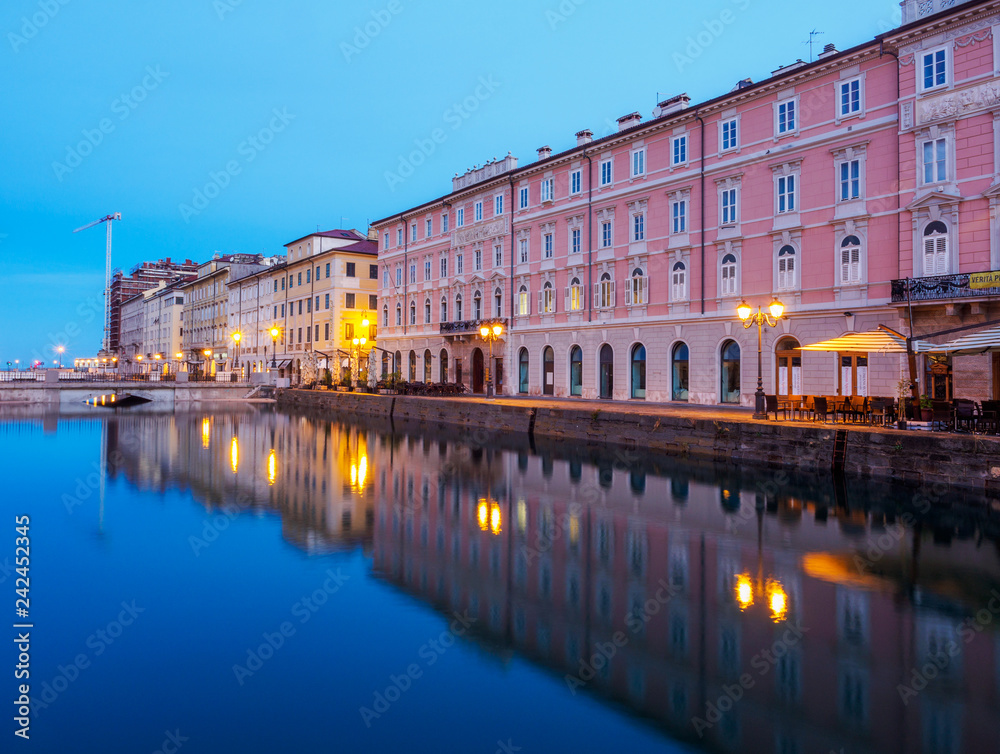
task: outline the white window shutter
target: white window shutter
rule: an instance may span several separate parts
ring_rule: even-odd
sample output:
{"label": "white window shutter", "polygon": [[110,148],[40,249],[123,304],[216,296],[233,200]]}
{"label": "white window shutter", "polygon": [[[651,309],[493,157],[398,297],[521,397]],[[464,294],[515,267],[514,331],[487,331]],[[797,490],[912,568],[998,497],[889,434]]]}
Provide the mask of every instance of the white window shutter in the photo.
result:
{"label": "white window shutter", "polygon": [[942,235],[935,238],[936,244],[935,252],[936,260],[936,274],[947,274],[947,237]]}
{"label": "white window shutter", "polygon": [[925,237],[924,242],[924,262],[923,269],[924,275],[931,275],[935,274],[934,243],[935,239],[930,237]]}
{"label": "white window shutter", "polygon": [[565,294],[565,308],[564,306],[565,311],[570,311],[571,307],[571,287],[567,287]]}
{"label": "white window shutter", "polygon": [[596,301],[599,308],[602,304],[600,293],[600,283],[596,283],[594,286],[594,300]]}
{"label": "white window shutter", "polygon": [[633,298],[632,291],[635,284],[636,278],[632,278],[631,285],[626,285],[625,294],[625,305],[630,307],[633,303]]}
{"label": "white window shutter", "polygon": [[608,303],[609,307],[614,307],[616,303],[615,286],[615,281],[610,281],[609,299]]}

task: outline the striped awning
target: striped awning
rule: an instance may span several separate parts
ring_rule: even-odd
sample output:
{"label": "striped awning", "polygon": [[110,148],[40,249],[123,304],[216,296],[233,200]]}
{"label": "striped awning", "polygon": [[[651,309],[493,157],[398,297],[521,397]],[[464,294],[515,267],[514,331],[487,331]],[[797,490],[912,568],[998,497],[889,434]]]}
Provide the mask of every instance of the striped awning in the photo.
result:
{"label": "striped awning", "polygon": [[963,336],[955,340],[941,344],[934,344],[924,343],[920,350],[924,352],[939,353],[946,353],[954,355],[975,355],[990,352],[1000,352],[1000,327],[994,327],[989,329]]}
{"label": "striped awning", "polygon": [[[896,354],[907,354],[906,338],[899,333],[881,324],[876,330],[860,333],[852,333],[834,339],[802,346],[801,351],[854,352]],[[914,351],[920,350],[920,341],[914,341]]]}

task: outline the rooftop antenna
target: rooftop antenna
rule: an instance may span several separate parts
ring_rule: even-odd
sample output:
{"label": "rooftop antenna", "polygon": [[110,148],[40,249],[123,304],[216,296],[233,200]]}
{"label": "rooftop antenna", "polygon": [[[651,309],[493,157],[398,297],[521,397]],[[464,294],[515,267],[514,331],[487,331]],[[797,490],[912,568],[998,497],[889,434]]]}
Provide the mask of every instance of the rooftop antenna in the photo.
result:
{"label": "rooftop antenna", "polygon": [[813,37],[825,33],[821,31],[813,30],[809,32],[809,40],[802,43],[809,45],[809,56],[810,62],[813,62]]}

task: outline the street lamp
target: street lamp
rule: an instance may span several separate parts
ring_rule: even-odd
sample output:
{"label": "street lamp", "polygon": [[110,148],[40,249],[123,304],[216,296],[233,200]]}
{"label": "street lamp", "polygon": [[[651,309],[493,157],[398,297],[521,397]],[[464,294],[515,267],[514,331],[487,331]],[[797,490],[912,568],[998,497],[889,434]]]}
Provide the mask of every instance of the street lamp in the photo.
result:
{"label": "street lamp", "polygon": [[755,394],[755,411],[753,415],[754,419],[767,419],[762,377],[762,329],[765,324],[770,327],[774,328],[784,313],[784,304],[774,297],[769,305],[770,314],[763,311],[759,305],[755,314],[753,308],[743,299],[737,308],[738,317],[743,321],[744,328],[748,329],[756,323],[758,330],[758,355],[757,388]]}
{"label": "street lamp", "polygon": [[62,356],[65,350],[64,346],[60,345],[56,349],[59,355],[58,360],[58,366],[60,370],[62,367]]}
{"label": "street lamp", "polygon": [[500,338],[503,333],[503,326],[500,322],[496,322],[491,325],[488,321],[480,326],[480,336],[488,343],[489,351],[489,355],[486,367],[486,375],[485,373],[487,393],[486,398],[490,399],[494,397],[491,369],[493,358],[492,353],[493,343]]}
{"label": "street lamp", "polygon": [[235,331],[231,337],[235,344],[235,351],[234,368],[238,368],[239,364],[239,354],[240,342],[243,334],[239,331]]}
{"label": "street lamp", "polygon": [[352,373],[357,381],[360,387],[360,376],[361,350],[367,342],[367,337],[356,337],[351,341],[354,347],[355,359],[355,369]]}
{"label": "street lamp", "polygon": [[[276,359],[276,343],[282,331],[275,325],[268,331],[272,339],[273,352],[272,357],[272,368],[277,368]],[[266,353],[265,355],[265,363],[266,361]]]}

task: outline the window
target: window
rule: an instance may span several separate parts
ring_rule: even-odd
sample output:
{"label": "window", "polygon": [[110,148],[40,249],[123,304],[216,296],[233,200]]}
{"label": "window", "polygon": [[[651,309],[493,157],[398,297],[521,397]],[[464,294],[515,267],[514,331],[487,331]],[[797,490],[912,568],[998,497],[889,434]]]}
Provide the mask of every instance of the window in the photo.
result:
{"label": "window", "polygon": [[517,313],[521,316],[525,316],[529,314],[529,303],[528,290],[525,285],[521,285],[518,292]]}
{"label": "window", "polygon": [[737,221],[737,189],[735,188],[721,190],[721,224],[725,226],[735,225]]}
{"label": "window", "polygon": [[448,321],[448,304],[446,298],[442,297],[440,304],[440,321],[444,322]]}
{"label": "window", "polygon": [[[329,340],[330,338],[330,333],[329,335],[330,328],[330,324],[325,322],[324,327],[324,340]],[[317,338],[318,340],[318,335]]]}
{"label": "window", "polygon": [[595,296],[597,308],[604,309],[613,308],[615,303],[614,288],[614,283],[609,273],[606,272],[601,275],[600,281],[596,285]]}
{"label": "window", "polygon": [[520,263],[528,263],[528,239],[522,237],[519,241],[519,259]]}
{"label": "window", "polygon": [[795,175],[777,177],[777,213],[794,212],[796,208],[795,193]]}
{"label": "window", "polygon": [[570,354],[570,393],[574,396],[582,396],[583,361],[582,356],[582,349],[578,346],[573,345]]}
{"label": "window", "polygon": [[477,290],[474,294],[473,301],[473,309],[472,318],[477,321],[483,319],[482,306],[482,296],[481,292]]}
{"label": "window", "polygon": [[324,308],[328,310],[330,307],[330,294],[328,293],[326,294],[325,295],[325,304]]}
{"label": "window", "polygon": [[640,344],[636,344],[632,349],[631,362],[631,397],[638,399],[646,398],[646,350],[644,345]]}
{"label": "window", "polygon": [[947,72],[946,49],[940,49],[934,51],[923,53],[921,57],[922,79],[922,88],[925,90],[944,85],[947,83]]}
{"label": "window", "polygon": [[526,209],[529,205],[529,188],[526,186],[519,188],[519,209]]}
{"label": "window", "polygon": [[735,149],[738,147],[738,122],[736,118],[732,118],[721,123],[721,150],[724,151]]}
{"label": "window", "polygon": [[796,114],[795,99],[784,101],[777,104],[777,134],[793,133],[796,129]]}
{"label": "window", "polygon": [[415,302],[411,302],[409,309],[410,314],[409,321],[410,325],[416,325],[416,309]]}
{"label": "window", "polygon": [[388,249],[389,247],[389,233],[387,230],[384,234],[383,248]]}
{"label": "window", "polygon": [[787,245],[780,248],[778,255],[778,276],[777,287],[780,289],[790,289],[795,287],[796,283],[796,262],[795,257],[796,253],[793,247]]}
{"label": "window", "polygon": [[459,208],[457,211],[457,227],[464,227],[465,224],[464,219],[465,215],[464,214],[464,208]]}
{"label": "window", "polygon": [[582,171],[578,169],[570,172],[570,193],[575,195],[581,193],[582,189]]}
{"label": "window", "polygon": [[686,222],[686,200],[680,200],[672,203],[671,210],[671,232],[675,234],[687,233]]}
{"label": "window", "polygon": [[483,203],[481,200],[474,203],[474,214],[475,222],[480,222],[483,218]]}
{"label": "window", "polygon": [[569,288],[567,290],[567,296],[566,309],[569,311],[579,311],[583,308],[584,300],[584,290],[580,280],[577,276],[571,279]]}
{"label": "window", "polygon": [[633,242],[639,242],[644,240],[644,214],[638,213],[633,216]]}
{"label": "window", "polygon": [[297,276],[297,285],[302,286],[302,272],[299,272]]}
{"label": "window", "polygon": [[306,282],[308,285],[311,281],[311,270],[307,270],[306,273]]}
{"label": "window", "polygon": [[547,233],[543,235],[543,244],[544,258],[549,259],[553,257],[553,233]]}
{"label": "window", "polygon": [[396,308],[396,326],[401,326],[402,322],[402,313],[401,305],[397,303]]}
{"label": "window", "polygon": [[462,297],[460,294],[456,296],[455,305],[455,321],[461,321],[463,316]]}
{"label": "window", "polygon": [[482,250],[477,248],[474,252],[474,271],[482,271]]}
{"label": "window", "polygon": [[645,149],[640,149],[632,152],[632,177],[638,177],[645,174],[645,159],[646,153]]}
{"label": "window", "polygon": [[503,293],[500,287],[496,288],[494,293],[495,309],[495,317],[500,319],[503,315]]}
{"label": "window", "polygon": [[447,278],[448,260],[446,256],[440,257],[440,278]]}
{"label": "window", "polygon": [[601,244],[602,248],[607,248],[612,246],[612,221],[603,221],[601,224]]}
{"label": "window", "polygon": [[444,213],[441,217],[441,233],[447,233],[449,229],[449,215]]}
{"label": "window", "polygon": [[840,186],[839,197],[840,201],[847,201],[860,198],[860,160],[855,159],[840,163],[840,169],[839,180]]}
{"label": "window", "polygon": [[374,294],[369,294],[369,308],[374,310],[377,309],[377,303],[378,297]]}
{"label": "window", "polygon": [[607,159],[600,163],[600,185],[603,186],[611,185],[613,181],[612,167],[613,163],[611,159]]}
{"label": "window", "polygon": [[346,262],[346,276],[351,278],[356,277],[356,266],[354,262]]}
{"label": "window", "polygon": [[403,231],[401,228],[397,230],[397,237],[396,246],[403,246]]}
{"label": "window", "polygon": [[426,281],[431,279],[431,274],[432,266],[430,260],[425,260],[424,265],[424,275],[423,279]]}
{"label": "window", "polygon": [[671,165],[681,165],[687,162],[687,137],[685,135],[672,138]]}
{"label": "window", "polygon": [[673,265],[671,277],[671,300],[676,302],[687,300],[687,282],[686,267],[683,262],[677,262]]}
{"label": "window", "polygon": [[571,253],[580,253],[582,246],[582,233],[580,228],[574,228],[571,232]]}
{"label": "window", "polygon": [[384,327],[388,327],[389,323],[388,319],[389,319],[388,307],[383,305],[383,315],[382,319]]}
{"label": "window", "polygon": [[841,116],[848,116],[860,113],[862,108],[861,101],[861,83],[860,79],[851,79],[853,80],[840,82],[839,87],[840,96],[839,99],[839,111]]}
{"label": "window", "polygon": [[554,200],[554,179],[552,178],[542,179],[541,186],[541,202],[549,202]]}
{"label": "window", "polygon": [[540,312],[544,314],[550,314],[555,312],[555,292],[551,282],[546,281],[543,286],[540,297]]}
{"label": "window", "polygon": [[414,284],[418,281],[416,280],[417,274],[417,268],[415,263],[411,263],[409,270],[409,280],[410,284]]}
{"label": "window", "polygon": [[[281,290],[285,290],[285,280],[284,275],[281,279]],[[289,283],[291,283],[291,278],[289,278]]]}
{"label": "window", "polygon": [[639,305],[644,305],[648,303],[647,296],[647,280],[641,268],[637,268],[633,270],[632,275],[626,290],[626,306]]}
{"label": "window", "polygon": [[944,138],[924,141],[922,147],[923,171],[923,183],[928,184],[947,180],[947,144]]}
{"label": "window", "polygon": [[460,275],[464,273],[464,255],[459,253],[456,257],[456,274]]}
{"label": "window", "polygon": [[356,294],[352,293],[346,293],[345,296],[345,308],[350,309],[356,308]]}
{"label": "window", "polygon": [[428,298],[425,302],[424,313],[424,320],[425,324],[429,324],[431,321],[431,303]]}
{"label": "window", "polygon": [[432,219],[428,217],[425,221],[425,238],[428,238],[432,236]]}
{"label": "window", "polygon": [[519,352],[518,358],[519,372],[518,389],[520,393],[527,393],[529,389],[529,358],[527,348],[522,348]]}
{"label": "window", "polygon": [[411,226],[410,238],[411,242],[417,242],[417,224],[413,223]]}
{"label": "window", "polygon": [[390,274],[388,269],[383,270],[383,282],[382,287],[387,289],[390,284]]}
{"label": "window", "polygon": [[721,267],[721,296],[731,296],[736,294],[738,289],[737,280],[737,261],[735,255],[730,253],[725,255],[722,260]]}
{"label": "window", "polygon": [[861,252],[860,245],[860,241],[857,236],[849,235],[843,241],[841,245],[841,282],[847,284],[860,282],[861,278],[860,269],[860,256]]}
{"label": "window", "polygon": [[303,300],[299,300],[298,303],[298,314],[301,315],[303,314]]}
{"label": "window", "polygon": [[675,401],[687,401],[689,397],[689,350],[687,344],[682,342],[675,345],[672,352],[672,382],[671,399]]}
{"label": "window", "polygon": [[942,221],[936,221],[929,224],[924,231],[923,250],[923,275],[938,275],[948,273],[948,228]]}
{"label": "window", "polygon": [[494,267],[498,268],[502,268],[503,264],[503,245],[495,245],[494,250]]}
{"label": "window", "polygon": [[397,266],[396,271],[396,287],[400,286],[402,283],[402,268]]}
{"label": "window", "polygon": [[499,216],[503,215],[504,209],[504,196],[501,194],[495,196],[494,201],[494,215]]}

